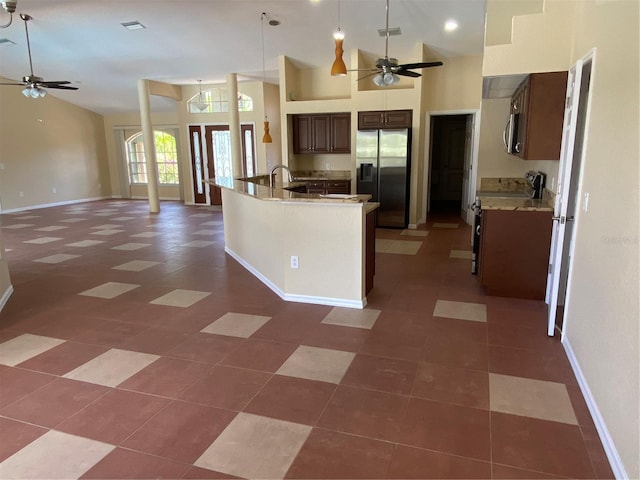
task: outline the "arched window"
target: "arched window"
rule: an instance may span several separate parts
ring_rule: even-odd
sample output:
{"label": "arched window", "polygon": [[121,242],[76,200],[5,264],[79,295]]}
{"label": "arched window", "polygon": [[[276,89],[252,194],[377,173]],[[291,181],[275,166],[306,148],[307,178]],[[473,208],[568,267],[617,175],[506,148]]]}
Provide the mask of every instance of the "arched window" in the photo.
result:
{"label": "arched window", "polygon": [[[226,88],[212,88],[212,89],[199,92],[188,100],[188,109],[190,113],[201,113],[224,112],[228,112],[228,97]],[[253,101],[251,97],[242,93],[238,93],[238,111],[245,112],[253,111]]]}
{"label": "arched window", "polygon": [[[154,131],[154,135],[156,150],[156,158],[158,171],[159,183],[165,185],[178,185],[179,183],[176,138],[171,134],[161,131]],[[146,167],[144,146],[142,133],[140,132],[132,136],[126,141],[127,159],[131,184],[147,184],[148,180]]]}

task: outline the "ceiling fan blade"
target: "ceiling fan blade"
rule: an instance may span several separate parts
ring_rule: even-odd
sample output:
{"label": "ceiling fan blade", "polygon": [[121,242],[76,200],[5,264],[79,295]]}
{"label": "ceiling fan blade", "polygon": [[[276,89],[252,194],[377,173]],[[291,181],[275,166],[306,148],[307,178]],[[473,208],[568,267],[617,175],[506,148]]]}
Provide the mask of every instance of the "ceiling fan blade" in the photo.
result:
{"label": "ceiling fan blade", "polygon": [[52,87],[56,85],[64,85],[72,83],[69,81],[42,81],[38,83],[41,84],[39,85],[46,87]]}
{"label": "ceiling fan blade", "polygon": [[78,87],[75,87],[63,85],[48,85],[42,84],[44,85],[40,85],[44,88],[58,89],[73,90],[78,90]]}
{"label": "ceiling fan blade", "polygon": [[356,80],[358,81],[360,81],[362,80],[370,77],[377,74],[379,72],[375,71],[373,72],[368,74],[362,77],[360,77]]}
{"label": "ceiling fan blade", "polygon": [[19,83],[16,82],[12,83],[0,83],[0,85],[6,85],[21,86],[25,86],[25,83]]}
{"label": "ceiling fan blade", "polygon": [[443,65],[443,62],[439,61],[435,61],[437,62],[425,62],[406,64],[398,65],[398,68],[399,67],[406,70],[410,69],[425,68],[434,67]]}
{"label": "ceiling fan blade", "polygon": [[401,69],[401,70],[396,71],[392,72],[395,73],[397,75],[410,77],[414,77],[414,78],[422,76],[420,75],[422,74],[415,72]]}

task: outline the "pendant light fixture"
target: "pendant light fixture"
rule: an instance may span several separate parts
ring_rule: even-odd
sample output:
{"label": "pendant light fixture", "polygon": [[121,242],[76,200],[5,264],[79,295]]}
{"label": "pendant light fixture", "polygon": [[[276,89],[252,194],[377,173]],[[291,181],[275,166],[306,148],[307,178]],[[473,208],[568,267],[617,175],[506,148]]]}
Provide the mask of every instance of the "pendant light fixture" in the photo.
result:
{"label": "pendant light fixture", "polygon": [[202,91],[202,80],[197,80],[197,81],[199,85],[199,91],[198,102],[193,103],[193,104],[200,112],[204,112],[208,107],[209,106],[206,100]]}
{"label": "pendant light fixture", "polygon": [[343,47],[344,33],[341,29],[340,24],[340,0],[338,0],[338,26],[336,30],[333,35],[335,42],[335,59],[332,66],[331,71],[331,76],[345,76],[347,73],[347,69],[342,57],[344,52]]}
{"label": "pendant light fixture", "polygon": [[[264,91],[264,84],[266,81],[265,58],[264,33],[264,22],[267,17],[267,15],[264,11],[261,16],[261,32],[262,54],[263,83],[263,93]],[[272,143],[272,138],[269,131],[269,123],[266,111],[266,105],[265,107],[264,130],[264,134],[262,139],[262,143]]]}

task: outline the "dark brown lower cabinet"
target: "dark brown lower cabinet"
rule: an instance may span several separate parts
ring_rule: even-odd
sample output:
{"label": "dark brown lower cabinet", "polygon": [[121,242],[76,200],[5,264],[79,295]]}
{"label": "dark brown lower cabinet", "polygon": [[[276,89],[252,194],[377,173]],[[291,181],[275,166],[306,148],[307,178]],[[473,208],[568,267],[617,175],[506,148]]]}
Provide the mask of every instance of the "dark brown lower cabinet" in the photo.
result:
{"label": "dark brown lower cabinet", "polygon": [[545,296],[552,228],[552,212],[540,211],[483,210],[482,214],[480,248],[479,277],[488,295],[543,300]]}
{"label": "dark brown lower cabinet", "polygon": [[351,188],[351,180],[323,180],[310,180],[306,181],[306,193],[311,194],[350,194]]}

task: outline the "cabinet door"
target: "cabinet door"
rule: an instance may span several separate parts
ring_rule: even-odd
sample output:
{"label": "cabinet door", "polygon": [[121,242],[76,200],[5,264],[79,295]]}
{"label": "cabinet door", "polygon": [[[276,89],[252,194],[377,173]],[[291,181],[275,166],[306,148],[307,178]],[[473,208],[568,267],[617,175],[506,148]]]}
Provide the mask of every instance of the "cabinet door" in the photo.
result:
{"label": "cabinet door", "polygon": [[311,115],[294,115],[292,119],[293,133],[293,149],[294,153],[310,153],[313,149],[313,141],[311,119]]}
{"label": "cabinet door", "polygon": [[325,194],[326,192],[326,181],[322,180],[314,180],[312,181],[308,181],[307,184],[307,193],[312,194]]}
{"label": "cabinet door", "polygon": [[412,110],[399,110],[397,111],[390,111],[384,112],[384,124],[383,128],[411,128],[412,124]]}
{"label": "cabinet door", "polygon": [[350,181],[346,180],[329,180],[327,182],[326,193],[331,194],[350,194]]}
{"label": "cabinet door", "polygon": [[351,120],[351,115],[347,113],[345,114],[332,114],[330,118],[331,128],[331,153],[350,153],[351,150],[350,146],[351,136],[350,132]]}
{"label": "cabinet door", "polygon": [[358,130],[376,129],[383,128],[384,124],[384,112],[378,111],[371,111],[367,112],[358,112]]}
{"label": "cabinet door", "polygon": [[313,147],[312,151],[315,153],[328,153],[330,149],[330,141],[329,137],[330,131],[330,120],[328,115],[312,115],[311,118],[313,138]]}

